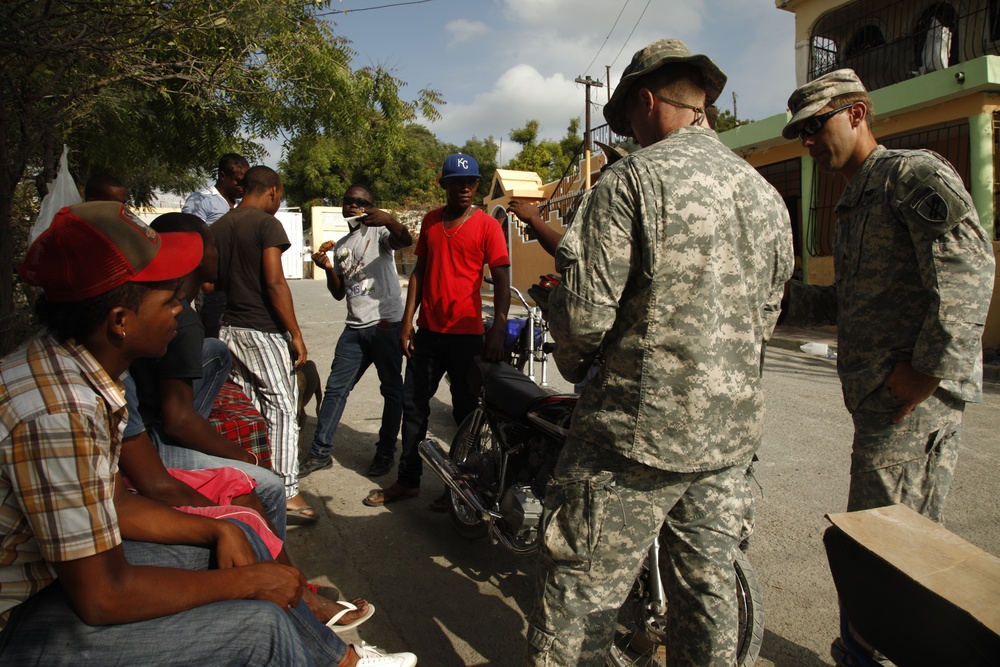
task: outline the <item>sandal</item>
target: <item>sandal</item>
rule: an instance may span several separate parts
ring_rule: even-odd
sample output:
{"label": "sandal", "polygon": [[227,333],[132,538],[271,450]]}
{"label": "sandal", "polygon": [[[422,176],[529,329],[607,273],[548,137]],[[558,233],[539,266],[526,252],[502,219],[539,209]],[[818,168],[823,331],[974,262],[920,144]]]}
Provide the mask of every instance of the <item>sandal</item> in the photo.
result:
{"label": "sandal", "polygon": [[403,487],[397,483],[385,489],[377,489],[371,492],[363,501],[366,506],[375,507],[415,497],[419,495],[419,487]]}
{"label": "sandal", "polygon": [[359,609],[356,605],[350,602],[340,601],[336,603],[344,607],[341,611],[334,615],[325,625],[330,628],[333,632],[338,633],[354,629],[370,619],[375,614],[375,606],[369,602],[367,611],[363,615],[352,622],[338,626],[337,621],[346,614]]}
{"label": "sandal", "polygon": [[316,511],[308,505],[296,509],[286,508],[286,520],[288,525],[309,525],[314,524],[319,521],[320,517]]}

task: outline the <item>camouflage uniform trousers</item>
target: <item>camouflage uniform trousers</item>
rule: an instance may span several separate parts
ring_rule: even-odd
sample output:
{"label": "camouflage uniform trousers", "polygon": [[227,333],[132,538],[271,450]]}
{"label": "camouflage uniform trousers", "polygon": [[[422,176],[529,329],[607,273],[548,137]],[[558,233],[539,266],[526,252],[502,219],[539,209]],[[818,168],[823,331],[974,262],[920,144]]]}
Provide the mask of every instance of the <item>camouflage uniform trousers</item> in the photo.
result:
{"label": "camouflage uniform trousers", "polygon": [[740,540],[743,517],[747,508],[746,462],[716,471],[697,473],[677,473],[651,468],[606,449],[585,446],[572,438],[567,442],[546,492],[537,600],[528,627],[529,664],[538,667],[603,666],[613,638],[618,610],[626,598],[655,537],[661,535],[661,571],[668,604],[667,639],[671,664],[733,666],[737,644],[738,624],[733,557]]}
{"label": "camouflage uniform trousers", "polygon": [[943,509],[957,463],[961,432],[961,424],[965,403],[939,391],[919,405],[898,424],[891,424],[892,416],[899,410],[899,403],[884,385],[864,399],[852,415],[855,427],[848,506],[848,512],[902,503],[937,522],[942,522]]}

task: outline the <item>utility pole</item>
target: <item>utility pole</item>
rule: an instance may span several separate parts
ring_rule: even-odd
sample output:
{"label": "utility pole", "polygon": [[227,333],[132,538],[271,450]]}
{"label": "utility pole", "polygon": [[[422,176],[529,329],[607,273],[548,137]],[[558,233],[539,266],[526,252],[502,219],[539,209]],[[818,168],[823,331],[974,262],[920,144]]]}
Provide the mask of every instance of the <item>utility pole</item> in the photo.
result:
{"label": "utility pole", "polygon": [[584,145],[584,159],[585,181],[585,188],[589,189],[591,185],[591,168],[590,164],[591,156],[591,87],[602,87],[605,85],[599,81],[588,77],[577,77],[574,82],[585,85],[586,89],[585,130]]}

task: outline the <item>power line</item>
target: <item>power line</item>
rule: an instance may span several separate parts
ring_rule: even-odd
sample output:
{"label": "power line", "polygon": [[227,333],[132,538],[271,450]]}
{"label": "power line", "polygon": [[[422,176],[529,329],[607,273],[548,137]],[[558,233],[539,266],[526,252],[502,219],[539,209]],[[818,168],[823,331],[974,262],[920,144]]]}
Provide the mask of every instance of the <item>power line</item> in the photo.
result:
{"label": "power line", "polygon": [[401,2],[377,6],[354,9],[332,10],[316,14],[319,16],[327,16],[332,15],[354,13],[395,7],[409,5],[422,4],[433,0],[412,0],[407,2]]}
{"label": "power line", "polygon": [[647,2],[642,12],[638,18],[632,30],[629,34],[624,43],[622,47],[611,64],[612,67],[619,57],[631,38],[642,19],[646,11],[651,3],[651,0],[647,0]]}
{"label": "power line", "polygon": [[592,61],[585,70],[584,75],[588,74],[590,69],[605,46],[618,23],[624,11],[627,7],[630,0],[626,0],[617,18],[597,53],[595,55]]}

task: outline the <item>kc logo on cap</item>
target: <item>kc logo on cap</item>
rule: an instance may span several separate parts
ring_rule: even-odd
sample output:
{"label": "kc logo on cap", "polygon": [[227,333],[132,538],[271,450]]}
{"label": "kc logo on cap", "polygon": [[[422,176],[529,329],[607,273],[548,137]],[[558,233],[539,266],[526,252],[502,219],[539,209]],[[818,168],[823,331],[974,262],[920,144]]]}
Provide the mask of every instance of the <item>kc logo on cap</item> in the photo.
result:
{"label": "kc logo on cap", "polygon": [[467,177],[480,178],[478,163],[474,157],[464,154],[459,153],[450,155],[445,160],[442,169],[441,180],[456,177]]}

